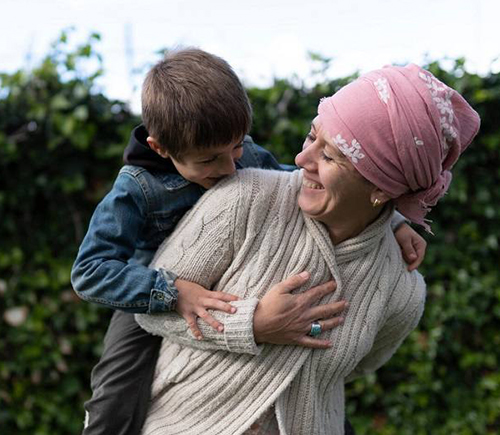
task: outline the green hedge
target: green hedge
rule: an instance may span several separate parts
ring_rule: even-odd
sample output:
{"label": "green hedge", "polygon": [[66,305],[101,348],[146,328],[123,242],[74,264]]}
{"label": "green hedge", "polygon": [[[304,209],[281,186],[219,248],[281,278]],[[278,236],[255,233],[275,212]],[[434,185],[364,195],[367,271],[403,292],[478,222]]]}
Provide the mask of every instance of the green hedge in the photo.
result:
{"label": "green hedge", "polygon": [[[120,166],[122,151],[132,127],[138,120],[122,101],[111,101],[99,92],[100,56],[93,50],[99,35],[93,35],[82,46],[72,47],[64,33],[40,64],[32,70],[0,75],[0,363],[0,434],[56,435],[81,433],[83,416],[82,403],[89,395],[89,372],[98,359],[110,312],[79,300],[70,288],[69,271],[93,209],[110,186]],[[429,285],[428,301],[423,321],[388,365],[377,373],[348,386],[348,413],[359,434],[492,434],[500,432],[499,320],[500,316],[499,242],[500,228],[500,129],[494,122],[500,112],[500,75],[492,73],[483,78],[467,72],[461,59],[446,71],[437,62],[428,66],[435,74],[463,93],[482,115],[482,133],[456,167],[454,180],[450,192],[432,214],[435,237],[430,237],[427,257],[421,269]],[[253,138],[273,151],[284,162],[291,162],[300,149],[320,97],[330,94],[353,78],[346,77],[309,88],[297,79],[277,80],[267,89],[248,89],[255,111]],[[329,60],[315,56],[320,75],[329,65]]]}
{"label": "green hedge", "polygon": [[97,203],[107,191],[121,164],[121,155],[132,126],[138,122],[123,102],[110,100],[100,93],[97,84],[101,69],[100,57],[92,48],[99,36],[93,34],[87,43],[73,49],[64,33],[41,64],[33,70],[0,75],[0,311],[2,315],[0,321],[0,434],[5,435],[29,434],[33,435],[81,433],[83,418],[82,404],[89,394],[89,374],[99,355],[103,336],[110,313],[106,310],[81,302],[70,288],[70,269],[91,214]]}

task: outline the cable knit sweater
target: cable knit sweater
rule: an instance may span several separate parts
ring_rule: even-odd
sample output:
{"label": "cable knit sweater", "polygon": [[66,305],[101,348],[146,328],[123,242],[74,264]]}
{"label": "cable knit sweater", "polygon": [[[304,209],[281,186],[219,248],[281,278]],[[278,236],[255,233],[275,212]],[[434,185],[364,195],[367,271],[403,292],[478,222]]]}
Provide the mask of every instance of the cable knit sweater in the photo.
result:
{"label": "cable knit sweater", "polygon": [[[297,195],[303,179],[299,170],[292,173],[244,169],[207,192],[181,223],[173,235],[161,246],[151,266],[173,270],[181,277],[215,290],[231,291],[242,299],[233,303],[239,309],[235,315],[213,312],[226,328],[221,335],[199,321],[205,339],[201,342],[194,339],[182,318],[175,313],[158,315],[136,315],[137,321],[146,330],[164,337],[152,390],[150,410],[142,432],[147,435],[184,434],[241,434],[274,403],[281,433],[290,435],[311,434],[343,435],[344,411],[344,383],[355,376],[374,371],[388,360],[420,319],[425,301],[425,284],[418,272],[408,272],[390,227],[391,210],[387,210],[358,236],[333,246],[325,227],[304,215],[297,206]],[[256,345],[253,336],[253,314],[259,298],[276,283],[303,270],[310,270],[311,278],[301,291],[334,278],[338,289],[323,299],[322,303],[346,299],[350,304],[343,325],[322,334],[334,344],[329,350],[316,350],[296,346]]]}

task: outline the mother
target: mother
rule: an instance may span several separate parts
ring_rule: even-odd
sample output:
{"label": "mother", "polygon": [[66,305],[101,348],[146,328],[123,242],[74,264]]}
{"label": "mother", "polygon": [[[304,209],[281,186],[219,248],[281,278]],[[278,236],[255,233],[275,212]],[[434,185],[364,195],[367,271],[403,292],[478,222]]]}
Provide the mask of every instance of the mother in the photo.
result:
{"label": "mother", "polygon": [[[204,329],[205,342],[194,341],[182,320],[170,314],[158,316],[139,315],[137,321],[148,331],[165,336],[153,386],[151,406],[143,434],[239,434],[243,433],[322,434],[344,434],[344,383],[356,376],[377,369],[389,359],[422,316],[426,287],[420,273],[408,271],[389,225],[395,207],[411,221],[430,229],[423,216],[444,195],[451,181],[450,169],[478,131],[479,117],[459,94],[422,69],[414,65],[406,67],[389,67],[366,74],[331,97],[322,100],[303,148],[295,162],[304,169],[291,173],[256,170],[241,171],[208,192],[158,252],[152,265],[174,271],[181,277],[209,288],[231,290],[242,299],[234,303],[238,310],[234,316],[217,313],[225,327],[223,335]],[[276,292],[264,290],[301,270],[311,271],[308,287],[334,279],[338,289],[321,302],[350,301],[344,324],[322,334],[336,345],[324,351],[295,346],[261,345],[270,327],[266,321],[275,300]],[[318,330],[317,323],[303,334]]]}

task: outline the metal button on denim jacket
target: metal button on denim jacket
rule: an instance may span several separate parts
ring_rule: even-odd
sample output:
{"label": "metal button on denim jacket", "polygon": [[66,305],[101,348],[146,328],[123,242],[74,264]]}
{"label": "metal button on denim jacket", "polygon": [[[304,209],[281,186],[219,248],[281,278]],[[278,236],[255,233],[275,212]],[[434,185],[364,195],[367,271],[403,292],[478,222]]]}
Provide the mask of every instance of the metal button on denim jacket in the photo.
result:
{"label": "metal button on denim jacket", "polygon": [[[149,171],[141,167],[128,165],[122,168],[111,190],[98,205],[91,219],[88,231],[81,245],[72,270],[72,283],[75,290],[82,299],[127,312],[145,312],[149,313],[169,311],[175,307],[177,295],[173,282],[165,274],[145,267],[151,260],[157,248],[174,229],[177,223],[197,201],[205,191],[201,186],[188,181],[178,174],[159,171]],[[237,168],[256,167],[274,169],[283,169],[269,152],[254,144],[250,137],[246,137],[244,143],[244,152],[242,157],[237,163]]]}

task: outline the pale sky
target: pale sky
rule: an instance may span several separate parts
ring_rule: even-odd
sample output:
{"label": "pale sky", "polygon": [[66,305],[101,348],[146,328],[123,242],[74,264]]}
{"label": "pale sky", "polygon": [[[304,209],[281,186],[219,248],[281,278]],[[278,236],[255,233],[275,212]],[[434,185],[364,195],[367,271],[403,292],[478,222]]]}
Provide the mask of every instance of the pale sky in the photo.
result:
{"label": "pale sky", "polygon": [[140,68],[158,61],[157,50],[178,45],[197,46],[225,58],[235,69],[246,84],[265,85],[271,83],[272,77],[289,77],[294,74],[306,79],[311,69],[306,52],[311,51],[333,59],[330,75],[334,77],[344,76],[358,70],[362,72],[392,63],[423,63],[427,55],[431,60],[465,56],[468,70],[476,72],[500,71],[500,0],[287,0],[134,0],[1,0],[2,17],[0,31],[0,71],[9,72],[26,65],[29,53],[32,64],[48,51],[49,45],[66,27],[75,26],[74,40],[83,42],[91,32],[101,33],[102,41],[96,46],[104,58],[105,76],[100,83],[108,96],[130,102],[136,111],[139,107],[139,89],[143,75],[130,76],[130,67]]}

